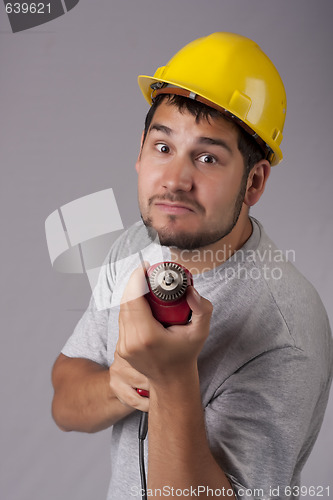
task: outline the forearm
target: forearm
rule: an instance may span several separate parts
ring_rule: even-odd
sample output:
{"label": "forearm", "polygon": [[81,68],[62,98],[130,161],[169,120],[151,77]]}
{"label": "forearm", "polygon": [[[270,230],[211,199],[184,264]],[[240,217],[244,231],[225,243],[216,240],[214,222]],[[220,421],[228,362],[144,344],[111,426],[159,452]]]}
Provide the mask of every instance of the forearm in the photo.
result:
{"label": "forearm", "polygon": [[184,377],[174,382],[169,381],[165,386],[151,384],[150,395],[149,420],[149,440],[148,489],[162,489],[166,486],[185,491],[201,487],[205,487],[207,493],[210,488],[209,497],[201,490],[200,498],[212,498],[211,490],[225,491],[225,496],[230,499],[231,486],[227,478],[211,454],[206,436],[204,414],[201,402],[197,370],[194,368],[186,381]]}
{"label": "forearm", "polygon": [[[148,483],[149,495],[158,498],[165,487],[184,491],[183,496],[188,496],[193,489],[203,486],[210,489],[206,495],[200,494],[201,498],[212,498],[211,489],[225,490],[225,496],[230,499],[232,492],[230,483],[210,452],[205,429],[205,421],[201,400],[197,361],[198,357],[209,334],[210,320],[212,312],[212,304],[200,295],[190,286],[187,291],[186,299],[192,312],[191,321],[185,325],[175,325],[165,328],[153,317],[146,298],[140,296],[132,300],[128,300],[143,280],[138,269],[131,277],[124,294],[119,316],[119,340],[117,346],[118,355],[147,377],[150,393],[148,415]],[[165,496],[170,496],[168,489]]]}
{"label": "forearm", "polygon": [[54,388],[54,396],[52,406],[53,417],[58,426],[65,431],[97,432],[110,426],[133,411],[133,409],[121,403],[113,393],[110,387],[110,381],[109,370],[89,360],[78,358],[68,358],[61,354],[54,365],[52,376],[52,380]]}

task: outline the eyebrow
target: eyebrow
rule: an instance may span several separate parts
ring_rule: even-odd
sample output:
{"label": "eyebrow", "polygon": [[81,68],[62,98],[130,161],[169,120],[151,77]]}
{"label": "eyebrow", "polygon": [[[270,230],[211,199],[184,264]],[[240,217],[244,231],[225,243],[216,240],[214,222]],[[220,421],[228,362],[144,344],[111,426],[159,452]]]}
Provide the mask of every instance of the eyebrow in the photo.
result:
{"label": "eyebrow", "polygon": [[225,149],[230,153],[232,154],[233,152],[232,148],[230,146],[227,142],[222,139],[217,138],[205,137],[200,137],[198,141],[200,144],[204,144],[213,145],[219,146]]}
{"label": "eyebrow", "polygon": [[[233,150],[231,146],[224,140],[219,138],[209,137],[202,136],[204,137],[199,137],[197,141],[199,143],[197,144],[202,144],[213,145],[221,147],[226,150],[231,154],[233,154]],[[169,127],[165,125],[158,123],[154,123],[150,128],[149,132],[153,131],[153,130],[164,133],[169,136],[173,135],[173,130]]]}
{"label": "eyebrow", "polygon": [[158,123],[154,123],[150,128],[149,132],[153,131],[154,130],[165,133],[165,134],[169,136],[172,135],[173,132],[172,129],[164,125]]}

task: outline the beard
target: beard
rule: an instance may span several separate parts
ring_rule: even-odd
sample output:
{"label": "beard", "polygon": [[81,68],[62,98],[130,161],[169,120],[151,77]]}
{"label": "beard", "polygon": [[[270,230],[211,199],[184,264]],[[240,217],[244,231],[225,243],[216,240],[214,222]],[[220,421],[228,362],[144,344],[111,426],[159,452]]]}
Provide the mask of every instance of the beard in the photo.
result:
{"label": "beard", "polygon": [[[154,229],[153,221],[150,216],[144,216],[141,210],[141,218],[147,229],[148,235],[153,242],[159,242],[160,245],[171,247],[176,247],[182,250],[192,250],[207,246],[212,244],[227,236],[234,228],[239,218],[241,211],[246,191],[247,181],[247,176],[244,172],[240,189],[237,195],[236,199],[227,216],[222,218],[218,228],[208,228],[200,232],[191,232],[190,230],[186,232],[172,231],[172,224],[177,221],[177,216],[173,215],[168,216],[168,224],[158,229]],[[175,196],[170,193],[162,196],[154,196],[148,200],[148,207],[152,205],[153,201],[158,200],[168,200],[174,202],[184,202],[189,201],[185,194],[180,193]],[[198,212],[205,213],[205,209],[197,202],[191,202]]]}

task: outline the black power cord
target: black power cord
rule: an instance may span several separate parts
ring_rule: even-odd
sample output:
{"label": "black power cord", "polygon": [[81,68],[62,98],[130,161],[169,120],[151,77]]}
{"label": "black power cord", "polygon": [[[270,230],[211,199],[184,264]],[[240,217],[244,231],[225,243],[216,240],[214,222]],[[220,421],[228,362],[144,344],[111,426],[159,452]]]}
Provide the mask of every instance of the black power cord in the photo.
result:
{"label": "black power cord", "polygon": [[146,478],[144,458],[144,442],[146,438],[148,430],[148,413],[142,412],[141,414],[138,434],[139,442],[139,458],[140,474],[141,480],[142,496],[142,500],[147,500],[147,489]]}

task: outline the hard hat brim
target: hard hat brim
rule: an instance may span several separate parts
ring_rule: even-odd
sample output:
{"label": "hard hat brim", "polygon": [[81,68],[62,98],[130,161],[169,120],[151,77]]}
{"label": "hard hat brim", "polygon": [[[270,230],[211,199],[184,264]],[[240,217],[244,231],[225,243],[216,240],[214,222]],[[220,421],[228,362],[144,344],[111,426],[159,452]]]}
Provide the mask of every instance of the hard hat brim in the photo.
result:
{"label": "hard hat brim", "polygon": [[[151,87],[152,84],[155,84],[160,82],[174,86],[178,86],[175,82],[170,80],[158,78],[146,75],[138,75],[138,84],[142,93],[149,105],[153,104],[152,103],[152,98],[153,90]],[[270,161],[271,165],[274,166],[278,164],[282,161],[283,157],[281,149],[275,144],[274,150],[270,149],[273,153],[272,159]],[[182,85],[182,88],[192,93],[192,89]],[[237,116],[239,122],[245,123],[245,126],[249,127],[249,125]],[[200,96],[202,97],[208,101],[207,96]],[[213,102],[211,107],[216,108],[216,104],[215,106]]]}

